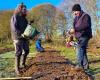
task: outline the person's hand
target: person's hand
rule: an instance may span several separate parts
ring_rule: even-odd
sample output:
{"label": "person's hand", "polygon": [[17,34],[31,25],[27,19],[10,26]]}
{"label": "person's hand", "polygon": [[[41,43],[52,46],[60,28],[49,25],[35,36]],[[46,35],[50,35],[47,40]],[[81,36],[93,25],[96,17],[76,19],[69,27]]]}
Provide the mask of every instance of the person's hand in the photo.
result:
{"label": "person's hand", "polygon": [[28,39],[28,37],[23,34],[21,34],[21,37],[24,38]]}
{"label": "person's hand", "polygon": [[76,31],[72,28],[73,29],[70,29],[69,33],[72,34],[76,33],[74,32]]}
{"label": "person's hand", "polygon": [[24,38],[26,36],[23,34],[20,35]]}

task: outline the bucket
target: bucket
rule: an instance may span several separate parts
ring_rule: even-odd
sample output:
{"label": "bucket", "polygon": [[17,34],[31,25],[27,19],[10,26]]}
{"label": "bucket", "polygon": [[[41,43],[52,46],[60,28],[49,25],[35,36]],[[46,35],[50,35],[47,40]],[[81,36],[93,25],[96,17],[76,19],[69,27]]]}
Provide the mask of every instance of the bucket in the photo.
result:
{"label": "bucket", "polygon": [[28,25],[25,30],[23,34],[25,38],[33,39],[38,33],[39,35],[39,32],[35,29],[37,28],[35,28],[30,25]]}

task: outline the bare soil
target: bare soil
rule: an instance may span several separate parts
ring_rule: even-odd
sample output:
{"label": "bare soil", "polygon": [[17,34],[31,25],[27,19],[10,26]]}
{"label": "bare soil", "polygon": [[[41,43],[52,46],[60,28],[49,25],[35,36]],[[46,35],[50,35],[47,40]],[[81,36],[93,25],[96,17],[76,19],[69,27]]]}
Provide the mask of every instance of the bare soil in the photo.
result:
{"label": "bare soil", "polygon": [[28,76],[26,77],[32,77],[32,80],[92,80],[91,75],[90,77],[87,73],[86,74],[84,70],[80,68],[76,68],[74,64],[63,56],[60,55],[60,51],[53,50],[51,49],[47,49],[46,51],[41,53],[37,53],[36,57],[34,58],[30,58],[32,59],[28,60],[27,65],[28,65],[25,69],[21,69],[21,75],[19,76],[24,77]]}

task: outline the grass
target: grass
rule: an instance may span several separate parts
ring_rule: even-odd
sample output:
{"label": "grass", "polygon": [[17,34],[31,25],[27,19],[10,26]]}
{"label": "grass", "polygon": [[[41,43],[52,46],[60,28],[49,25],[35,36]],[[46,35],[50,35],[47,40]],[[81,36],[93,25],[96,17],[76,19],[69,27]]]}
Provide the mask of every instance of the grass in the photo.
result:
{"label": "grass", "polygon": [[14,59],[0,59],[0,75],[1,79],[3,77],[15,77],[14,66]]}
{"label": "grass", "polygon": [[2,43],[0,43],[0,47],[7,48],[12,48],[13,47],[13,43],[12,40],[7,40],[9,41],[6,41]]}

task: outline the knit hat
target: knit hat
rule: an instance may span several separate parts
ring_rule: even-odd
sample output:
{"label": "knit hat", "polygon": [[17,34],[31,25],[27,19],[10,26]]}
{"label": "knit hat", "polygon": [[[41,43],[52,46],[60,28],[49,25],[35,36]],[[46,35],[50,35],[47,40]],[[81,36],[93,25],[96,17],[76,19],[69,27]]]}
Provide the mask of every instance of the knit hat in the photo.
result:
{"label": "knit hat", "polygon": [[72,8],[72,11],[81,11],[81,6],[79,4],[75,4]]}

